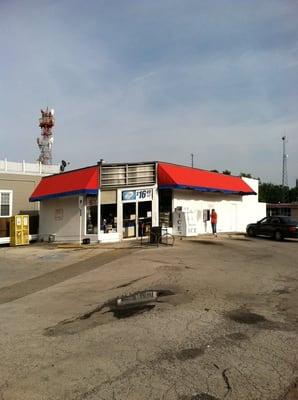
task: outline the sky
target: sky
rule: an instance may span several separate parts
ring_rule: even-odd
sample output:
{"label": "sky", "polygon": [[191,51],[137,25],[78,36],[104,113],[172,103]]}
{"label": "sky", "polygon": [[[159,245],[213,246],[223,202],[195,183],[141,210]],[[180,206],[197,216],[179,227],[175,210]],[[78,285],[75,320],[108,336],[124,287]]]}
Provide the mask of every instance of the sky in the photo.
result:
{"label": "sky", "polygon": [[236,175],[242,172],[250,173],[264,182],[282,183],[282,136],[287,135],[288,177],[290,186],[294,186],[298,173],[298,0],[120,0],[0,0],[0,160],[35,162],[39,154],[36,139],[40,134],[38,123],[41,108],[55,108],[56,124],[54,130],[53,158],[58,164],[63,159],[70,162],[69,169],[95,164],[101,157],[108,162],[125,162],[159,160],[189,165],[194,153],[194,166],[205,169],[230,170]]}

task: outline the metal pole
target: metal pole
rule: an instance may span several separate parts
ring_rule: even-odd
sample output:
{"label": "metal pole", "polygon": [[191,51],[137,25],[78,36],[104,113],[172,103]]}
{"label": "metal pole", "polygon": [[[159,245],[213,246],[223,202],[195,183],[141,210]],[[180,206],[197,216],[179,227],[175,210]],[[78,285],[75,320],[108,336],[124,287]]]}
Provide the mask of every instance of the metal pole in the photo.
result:
{"label": "metal pole", "polygon": [[79,207],[79,243],[81,246],[82,240],[82,214],[83,202],[84,200],[82,196],[80,194],[78,201],[79,199],[79,205],[78,203]]}
{"label": "metal pole", "polygon": [[283,163],[282,180],[282,186],[286,186],[288,185],[287,168],[287,162],[286,145],[286,140],[287,140],[286,136],[284,136],[282,137],[283,143]]}
{"label": "metal pole", "polygon": [[82,237],[81,233],[82,221],[82,209],[80,209],[80,217],[79,232],[79,243],[81,246],[81,235]]}
{"label": "metal pole", "polygon": [[287,161],[286,146],[287,138],[285,135],[282,137],[283,145],[283,159],[282,178],[282,201],[285,202],[288,200],[287,197],[288,178],[287,169]]}

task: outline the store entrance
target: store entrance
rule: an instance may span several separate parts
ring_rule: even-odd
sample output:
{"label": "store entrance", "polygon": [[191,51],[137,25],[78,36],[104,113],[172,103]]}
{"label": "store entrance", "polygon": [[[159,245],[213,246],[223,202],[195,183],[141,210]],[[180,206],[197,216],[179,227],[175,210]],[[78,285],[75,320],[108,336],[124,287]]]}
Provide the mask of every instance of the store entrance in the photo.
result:
{"label": "store entrance", "polygon": [[123,238],[137,238],[149,235],[152,224],[152,201],[142,201],[144,202],[123,203]]}
{"label": "store entrance", "polygon": [[142,202],[138,202],[138,237],[147,236],[150,234],[150,230],[152,225],[152,202],[150,201],[146,201]]}
{"label": "store entrance", "polygon": [[123,238],[132,238],[136,237],[136,203],[123,203]]}

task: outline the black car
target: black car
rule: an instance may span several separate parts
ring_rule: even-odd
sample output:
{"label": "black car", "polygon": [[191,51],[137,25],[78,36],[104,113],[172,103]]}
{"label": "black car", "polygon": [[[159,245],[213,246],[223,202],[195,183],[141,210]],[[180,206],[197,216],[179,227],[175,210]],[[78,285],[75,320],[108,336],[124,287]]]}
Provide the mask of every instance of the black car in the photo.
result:
{"label": "black car", "polygon": [[286,216],[273,216],[264,218],[256,223],[249,224],[246,229],[247,235],[252,237],[260,235],[264,236],[268,236],[276,239],[277,240],[281,240],[284,238],[298,238],[298,221]]}

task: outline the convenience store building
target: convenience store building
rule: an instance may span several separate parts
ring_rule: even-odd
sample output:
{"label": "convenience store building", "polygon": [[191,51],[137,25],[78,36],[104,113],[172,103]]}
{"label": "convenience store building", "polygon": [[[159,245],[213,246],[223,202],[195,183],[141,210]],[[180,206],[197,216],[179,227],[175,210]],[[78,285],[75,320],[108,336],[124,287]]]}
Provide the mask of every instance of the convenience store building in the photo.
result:
{"label": "convenience store building", "polygon": [[76,242],[88,238],[93,242],[116,242],[126,239],[138,238],[148,234],[151,227],[161,225],[174,235],[189,236],[211,232],[209,217],[211,208],[215,208],[218,214],[218,232],[241,232],[245,230],[246,224],[266,216],[266,205],[258,202],[258,180],[242,178],[174,164],[153,161],[136,163],[103,163],[46,177],[41,180],[30,197],[30,201],[40,201],[40,219],[39,238],[46,241],[51,240],[66,242]]}

